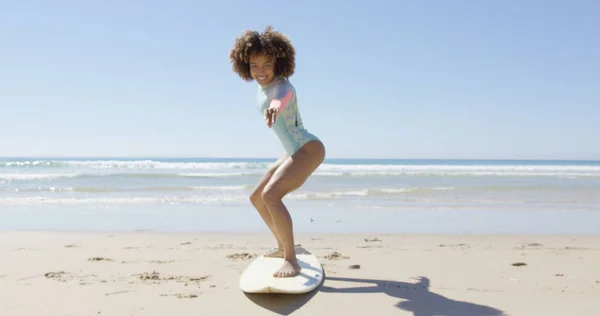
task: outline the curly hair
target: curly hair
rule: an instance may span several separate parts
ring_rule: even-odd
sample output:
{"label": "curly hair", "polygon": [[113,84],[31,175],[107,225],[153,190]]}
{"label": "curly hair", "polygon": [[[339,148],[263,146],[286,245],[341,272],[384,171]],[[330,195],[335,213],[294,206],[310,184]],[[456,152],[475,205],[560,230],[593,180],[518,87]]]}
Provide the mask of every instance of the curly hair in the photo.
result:
{"label": "curly hair", "polygon": [[276,58],[274,72],[276,76],[281,76],[288,78],[294,74],[295,68],[295,49],[288,37],[279,32],[273,30],[272,26],[268,25],[261,35],[257,31],[245,30],[242,35],[234,40],[234,45],[229,54],[233,71],[239,75],[244,81],[252,81],[249,64],[250,56],[256,53],[262,53]]}

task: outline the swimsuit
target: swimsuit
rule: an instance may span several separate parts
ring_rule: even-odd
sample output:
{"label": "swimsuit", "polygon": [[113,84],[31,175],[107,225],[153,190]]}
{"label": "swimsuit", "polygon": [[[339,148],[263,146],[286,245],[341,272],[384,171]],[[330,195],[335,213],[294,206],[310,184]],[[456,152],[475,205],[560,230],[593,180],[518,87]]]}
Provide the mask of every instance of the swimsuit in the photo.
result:
{"label": "swimsuit", "polygon": [[278,113],[275,118],[275,122],[271,127],[281,142],[287,153],[291,156],[305,144],[314,140],[319,140],[316,136],[310,133],[304,128],[301,116],[298,107],[295,89],[287,79],[283,78],[275,78],[271,83],[264,87],[259,85],[257,98],[258,104],[258,110],[264,115],[265,110],[269,108],[278,108]]}

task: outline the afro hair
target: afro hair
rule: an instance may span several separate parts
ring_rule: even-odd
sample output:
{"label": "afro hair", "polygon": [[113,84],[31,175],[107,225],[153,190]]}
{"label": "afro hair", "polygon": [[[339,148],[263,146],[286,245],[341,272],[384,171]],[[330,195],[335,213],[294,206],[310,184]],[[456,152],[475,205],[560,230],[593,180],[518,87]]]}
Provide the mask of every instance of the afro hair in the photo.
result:
{"label": "afro hair", "polygon": [[245,30],[242,35],[234,40],[234,44],[229,53],[233,71],[239,75],[244,81],[252,81],[249,64],[250,56],[260,53],[276,58],[274,72],[276,76],[281,76],[287,78],[291,77],[294,73],[295,69],[295,49],[288,37],[279,32],[273,30],[272,26],[267,26],[262,34],[256,31],[249,30]]}

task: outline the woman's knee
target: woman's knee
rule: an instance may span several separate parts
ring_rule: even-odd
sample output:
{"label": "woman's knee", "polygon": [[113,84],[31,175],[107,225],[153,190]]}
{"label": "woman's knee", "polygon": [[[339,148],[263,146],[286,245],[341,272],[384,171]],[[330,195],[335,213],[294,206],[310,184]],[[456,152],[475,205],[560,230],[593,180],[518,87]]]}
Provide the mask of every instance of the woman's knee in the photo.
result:
{"label": "woman's knee", "polygon": [[270,204],[278,202],[283,198],[284,193],[276,187],[278,186],[268,184],[265,187],[262,191],[260,195],[265,204]]}
{"label": "woman's knee", "polygon": [[258,189],[260,188],[255,188],[251,193],[249,197],[250,200],[253,205],[259,205],[263,203],[264,203],[262,196],[262,191]]}
{"label": "woman's knee", "polygon": [[257,186],[253,190],[250,195],[249,198],[252,204],[256,205],[264,203],[263,197],[263,193],[267,184],[271,179],[274,174],[281,165],[283,161],[283,158],[277,162],[269,167],[269,168]]}

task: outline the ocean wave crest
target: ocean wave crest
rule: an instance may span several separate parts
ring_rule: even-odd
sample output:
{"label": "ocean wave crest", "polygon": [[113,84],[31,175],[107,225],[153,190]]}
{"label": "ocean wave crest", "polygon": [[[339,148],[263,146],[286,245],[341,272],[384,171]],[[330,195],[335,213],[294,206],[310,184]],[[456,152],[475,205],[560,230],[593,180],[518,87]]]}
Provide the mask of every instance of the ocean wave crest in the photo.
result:
{"label": "ocean wave crest", "polygon": [[267,168],[272,163],[262,162],[170,162],[151,160],[17,160],[15,161],[0,161],[0,167],[15,168],[76,168],[99,169],[137,169],[141,170],[154,169],[166,170],[181,169],[215,170],[216,169],[260,169]]}
{"label": "ocean wave crest", "polygon": [[[16,160],[14,161],[0,161],[0,180],[43,180],[72,177],[144,177],[149,178],[172,177],[224,177],[247,176],[261,176],[269,167],[272,162],[178,162],[146,160]],[[339,164],[326,162],[316,170],[315,176],[463,176],[511,176],[518,177],[522,176],[539,177],[600,177],[600,165],[588,164],[590,165],[532,164],[528,165],[508,164],[497,165],[487,164],[428,164],[424,165],[414,164]]]}

